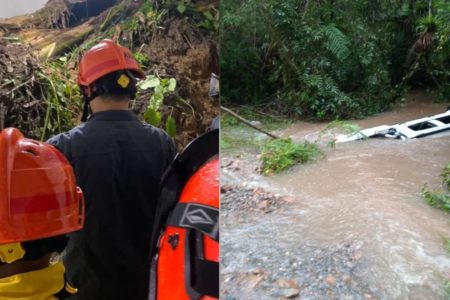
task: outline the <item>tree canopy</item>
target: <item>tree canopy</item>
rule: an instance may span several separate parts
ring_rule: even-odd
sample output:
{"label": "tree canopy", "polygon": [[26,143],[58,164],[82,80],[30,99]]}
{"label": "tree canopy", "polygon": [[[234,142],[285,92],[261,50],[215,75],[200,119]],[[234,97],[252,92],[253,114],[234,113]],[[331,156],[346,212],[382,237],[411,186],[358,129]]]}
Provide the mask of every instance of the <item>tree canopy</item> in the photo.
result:
{"label": "tree canopy", "polygon": [[324,0],[318,1],[300,0],[221,0],[221,55],[222,99],[224,103],[259,105],[263,104],[289,116],[318,119],[349,118],[361,117],[386,110],[409,88],[426,86],[432,88],[439,99],[450,100],[450,2],[445,0]]}

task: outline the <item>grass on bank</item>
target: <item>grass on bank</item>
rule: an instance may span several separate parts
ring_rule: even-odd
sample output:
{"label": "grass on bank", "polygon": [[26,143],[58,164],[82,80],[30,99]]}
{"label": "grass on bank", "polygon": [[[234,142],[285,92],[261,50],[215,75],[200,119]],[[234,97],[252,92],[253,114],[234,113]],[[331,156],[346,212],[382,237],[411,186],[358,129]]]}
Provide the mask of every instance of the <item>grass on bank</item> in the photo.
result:
{"label": "grass on bank", "polygon": [[[308,142],[298,143],[293,142],[291,138],[286,138],[270,140],[256,138],[257,131],[240,122],[235,118],[225,113],[221,114],[221,150],[226,151],[233,152],[233,150],[240,150],[244,147],[261,153],[260,157],[261,165],[261,174],[268,175],[281,172],[296,164],[300,164],[308,162],[318,157],[322,152],[317,144]],[[254,107],[241,107],[232,109],[249,121],[258,121],[257,126],[269,131],[285,128],[290,125],[293,121],[269,114],[257,111]]]}
{"label": "grass on bank", "polygon": [[440,192],[435,192],[430,190],[427,185],[425,185],[422,190],[422,196],[424,199],[429,205],[445,211],[450,213],[450,195],[446,193]]}
{"label": "grass on bank", "polygon": [[301,163],[305,163],[314,159],[322,153],[317,144],[307,142],[299,143],[294,143],[289,137],[284,139],[277,139],[269,141],[264,146],[261,155],[262,169],[262,173],[266,175],[283,171],[296,164]]}
{"label": "grass on bank", "polygon": [[437,208],[445,211],[450,213],[450,164],[447,164],[443,169],[441,173],[442,181],[445,191],[443,192],[431,191],[426,184],[422,189],[422,196],[425,201],[430,205]]}

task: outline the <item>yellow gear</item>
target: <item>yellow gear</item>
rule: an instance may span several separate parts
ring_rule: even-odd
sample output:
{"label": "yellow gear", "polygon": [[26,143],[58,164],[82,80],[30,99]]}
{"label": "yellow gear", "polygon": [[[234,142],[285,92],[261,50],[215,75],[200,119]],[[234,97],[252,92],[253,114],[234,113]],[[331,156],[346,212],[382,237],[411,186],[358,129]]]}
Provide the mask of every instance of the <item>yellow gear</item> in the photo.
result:
{"label": "yellow gear", "polygon": [[13,275],[8,277],[0,278],[0,299],[17,300],[59,300],[54,295],[58,294],[64,287],[64,271],[65,271],[62,261],[49,266],[46,268],[34,271]]}
{"label": "yellow gear", "polygon": [[23,258],[25,255],[25,251],[21,244],[22,243],[10,243],[12,244],[8,244],[0,245],[0,261],[6,263],[11,263],[18,260]]}

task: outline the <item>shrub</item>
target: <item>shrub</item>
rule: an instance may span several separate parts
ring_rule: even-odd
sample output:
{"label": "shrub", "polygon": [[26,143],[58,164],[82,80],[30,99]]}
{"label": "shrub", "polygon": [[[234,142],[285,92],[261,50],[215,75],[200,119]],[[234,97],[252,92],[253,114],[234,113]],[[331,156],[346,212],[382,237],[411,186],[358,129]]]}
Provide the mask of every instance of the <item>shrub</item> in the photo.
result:
{"label": "shrub", "polygon": [[318,146],[312,143],[306,142],[298,144],[293,142],[289,137],[285,139],[275,139],[268,142],[264,145],[261,156],[262,167],[262,173],[266,175],[280,172],[298,163],[305,163],[317,157],[321,152]]}

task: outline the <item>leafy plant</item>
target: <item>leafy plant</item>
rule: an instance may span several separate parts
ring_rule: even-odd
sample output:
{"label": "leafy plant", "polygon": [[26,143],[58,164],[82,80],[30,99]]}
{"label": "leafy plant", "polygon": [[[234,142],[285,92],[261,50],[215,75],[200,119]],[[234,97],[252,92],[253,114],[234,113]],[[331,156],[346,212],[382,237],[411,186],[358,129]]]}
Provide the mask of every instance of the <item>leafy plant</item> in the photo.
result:
{"label": "leafy plant", "polygon": [[[174,92],[176,87],[176,82],[175,78],[169,78],[161,79],[154,75],[148,75],[146,79],[140,82],[137,86],[142,90],[153,89],[148,106],[144,114],[144,120],[150,124],[157,127],[161,124],[161,114],[159,111],[165,97],[170,94]],[[171,117],[166,120],[166,129],[171,132],[169,134],[175,135],[176,129],[174,120]]]}
{"label": "leafy plant", "polygon": [[162,1],[164,6],[168,11],[172,11],[178,13],[178,14],[187,16],[192,19],[196,23],[198,27],[203,28],[209,31],[217,31],[219,28],[219,14],[217,10],[212,6],[205,5],[204,3],[188,0],[166,0]]}
{"label": "leafy plant", "polygon": [[176,134],[176,123],[172,116],[169,116],[166,121],[165,128],[168,135],[173,138]]}
{"label": "leafy plant", "polygon": [[144,53],[140,52],[136,52],[135,54],[134,52],[134,57],[141,67],[142,66],[147,67],[149,62],[150,62],[150,58]]}
{"label": "leafy plant", "polygon": [[268,142],[264,145],[261,155],[262,169],[262,173],[266,175],[280,172],[298,163],[305,163],[317,157],[321,152],[319,148],[316,144],[306,142],[298,144],[293,142],[289,137],[285,139],[275,139]]}
{"label": "leafy plant", "polygon": [[221,121],[221,125],[222,129],[224,127],[236,126],[239,125],[239,121],[235,118],[227,114],[221,114],[221,118],[220,123]]}
{"label": "leafy plant", "polygon": [[447,164],[443,169],[441,173],[443,187],[446,189],[446,192],[431,192],[426,184],[422,189],[422,195],[425,201],[432,206],[436,207],[445,211],[450,212],[450,164]]}
{"label": "leafy plant", "polygon": [[36,73],[42,85],[45,86],[43,98],[45,102],[46,108],[43,126],[41,128],[40,139],[44,140],[53,135],[70,129],[73,125],[76,112],[80,111],[82,101],[80,92],[78,87],[67,70],[68,57],[64,56],[54,61],[47,61],[45,67],[45,71]]}
{"label": "leafy plant", "polygon": [[330,24],[322,27],[321,29],[326,37],[325,47],[339,60],[342,61],[350,55],[350,51],[349,47],[351,42],[349,38],[338,28],[334,24]]}
{"label": "leafy plant", "polygon": [[443,193],[436,192],[432,192],[428,187],[426,184],[422,189],[422,196],[427,203],[432,206],[443,210],[447,212],[450,212],[450,195]]}

